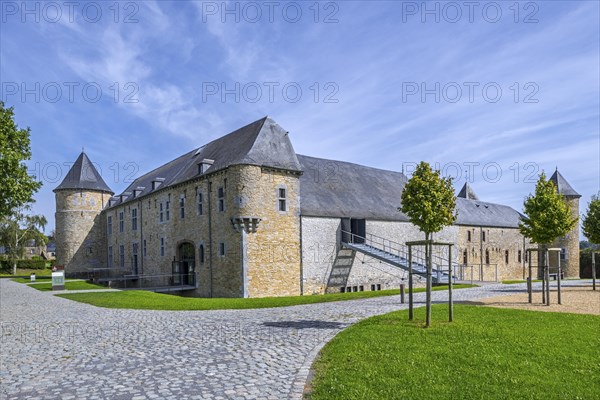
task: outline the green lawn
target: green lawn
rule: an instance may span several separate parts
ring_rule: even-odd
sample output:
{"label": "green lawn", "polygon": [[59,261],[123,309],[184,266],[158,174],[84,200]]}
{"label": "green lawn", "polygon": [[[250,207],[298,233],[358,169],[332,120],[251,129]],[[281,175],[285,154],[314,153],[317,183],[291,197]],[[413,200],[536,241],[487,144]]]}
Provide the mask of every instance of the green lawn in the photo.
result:
{"label": "green lawn", "polygon": [[424,308],[415,309],[416,322],[407,322],[407,310],[367,319],[343,331],[325,346],[314,366],[315,374],[309,399],[594,399],[600,398],[600,316],[539,312],[460,305],[455,306],[454,323],[447,323],[447,306],[436,304],[433,308],[433,326],[424,330]]}
{"label": "green lawn", "polygon": [[[336,301],[351,300],[399,294],[399,290],[386,290],[384,291],[372,291],[319,295],[259,298],[190,298],[144,291],[126,291],[102,293],[89,293],[63,294],[59,296],[69,299],[101,307],[112,308],[165,310],[204,310],[227,309],[246,309],[279,307]],[[456,289],[472,287],[477,285],[453,285]],[[436,286],[433,290],[446,290],[447,286]],[[414,291],[416,292],[425,291],[422,287]]]}
{"label": "green lawn", "polygon": [[[38,269],[17,269],[17,273],[16,276],[26,276],[30,276],[31,273],[35,273],[36,277],[45,276],[51,276],[52,272],[52,268],[47,268],[42,270]],[[12,269],[10,270],[0,270],[0,277],[12,277],[16,275],[12,275]]]}
{"label": "green lawn", "polygon": [[[65,290],[83,290],[104,289],[108,288],[105,286],[92,284],[84,281],[65,281]],[[35,283],[26,285],[28,286],[41,291],[52,291],[52,282],[42,283],[39,284]]]}
{"label": "green lawn", "polygon": [[[41,276],[41,277],[36,275],[36,282],[50,282],[51,280],[51,276]],[[11,280],[18,283],[31,283],[31,282],[30,278],[15,278]]]}
{"label": "green lawn", "polygon": [[[525,283],[528,281],[524,280],[504,280],[503,279],[502,284],[516,284]],[[532,282],[541,282],[541,280],[532,280]]]}

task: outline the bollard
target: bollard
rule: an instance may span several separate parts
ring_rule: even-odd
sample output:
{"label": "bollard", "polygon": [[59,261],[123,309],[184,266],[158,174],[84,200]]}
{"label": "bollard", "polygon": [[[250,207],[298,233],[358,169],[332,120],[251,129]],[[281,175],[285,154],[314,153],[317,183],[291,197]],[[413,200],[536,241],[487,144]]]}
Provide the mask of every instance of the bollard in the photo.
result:
{"label": "bollard", "polygon": [[33,282],[35,282],[36,281],[36,277],[35,273],[31,273],[30,277],[30,281]]}
{"label": "bollard", "polygon": [[405,302],[405,284],[400,284],[400,289],[401,303],[404,304]]}

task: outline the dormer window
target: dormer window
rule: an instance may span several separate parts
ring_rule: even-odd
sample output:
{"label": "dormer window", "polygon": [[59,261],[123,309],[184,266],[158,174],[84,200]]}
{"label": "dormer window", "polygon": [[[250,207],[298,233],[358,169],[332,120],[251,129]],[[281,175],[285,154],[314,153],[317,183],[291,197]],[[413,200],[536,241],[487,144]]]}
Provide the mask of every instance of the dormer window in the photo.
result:
{"label": "dormer window", "polygon": [[162,178],[160,178],[156,177],[152,182],[152,190],[155,190],[159,188],[164,181],[166,179]]}
{"label": "dormer window", "polygon": [[133,197],[135,198],[141,195],[143,191],[146,188],[142,187],[137,187],[137,188],[133,190]]}
{"label": "dormer window", "polygon": [[214,164],[214,160],[210,159],[204,159],[199,163],[198,164],[198,174],[202,174],[206,173],[209,168]]}

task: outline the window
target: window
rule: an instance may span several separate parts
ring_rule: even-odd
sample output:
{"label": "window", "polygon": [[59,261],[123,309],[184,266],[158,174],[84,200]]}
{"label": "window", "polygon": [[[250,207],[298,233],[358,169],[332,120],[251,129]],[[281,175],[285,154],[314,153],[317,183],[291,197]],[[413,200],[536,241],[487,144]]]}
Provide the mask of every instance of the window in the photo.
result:
{"label": "window", "polygon": [[203,215],[203,194],[200,192],[198,192],[198,212],[199,215]]}
{"label": "window", "polygon": [[125,258],[124,245],[120,245],[119,248],[119,263],[121,268],[124,268],[125,264]]}
{"label": "window", "polygon": [[218,210],[219,212],[223,212],[225,210],[224,199],[224,189],[223,187],[219,187],[218,190]]}
{"label": "window", "polygon": [[107,219],[107,233],[108,235],[112,235],[112,216],[108,216]]}
{"label": "window", "polygon": [[360,285],[362,286],[359,286],[359,291],[364,291],[364,286]]}
{"label": "window", "polygon": [[567,260],[567,253],[565,248],[562,248],[560,252],[560,260],[563,261]]}
{"label": "window", "polygon": [[489,250],[486,249],[485,254],[485,259],[486,264],[490,264],[490,257]]}
{"label": "window", "polygon": [[124,232],[124,212],[119,212],[119,230],[120,232]]}
{"label": "window", "polygon": [[286,189],[284,188],[279,188],[278,191],[278,211],[283,212],[287,211],[287,202]]}
{"label": "window", "polygon": [[509,250],[505,250],[505,263],[508,264],[509,262]]}
{"label": "window", "polygon": [[131,210],[132,220],[132,230],[135,231],[137,230],[137,209],[135,208]]}
{"label": "window", "polygon": [[345,293],[345,289],[347,289],[345,287],[341,287],[340,289],[341,293]]}
{"label": "window", "polygon": [[168,222],[170,219],[170,194],[169,196],[169,200],[166,201],[165,209],[166,219]]}
{"label": "window", "polygon": [[165,249],[164,245],[165,243],[164,238],[161,238],[160,241],[160,254],[162,258],[165,254]]}
{"label": "window", "polygon": [[219,256],[225,256],[225,244],[224,242],[220,242],[219,245]]}
{"label": "window", "polygon": [[472,241],[471,233],[470,229],[468,232],[467,230],[467,241],[470,242]]}
{"label": "window", "polygon": [[522,251],[520,250],[518,250],[518,262],[521,263],[522,261]]}
{"label": "window", "polygon": [[484,231],[482,231],[482,241],[485,242],[486,240],[486,232]]}
{"label": "window", "polygon": [[464,250],[463,255],[463,264],[466,265],[468,264],[468,251],[466,250]]}
{"label": "window", "polygon": [[143,241],[143,256],[146,257],[147,255],[147,243],[145,239]]}
{"label": "window", "polygon": [[159,209],[159,221],[162,222],[163,222],[163,204],[161,201]]}
{"label": "window", "polygon": [[108,248],[108,268],[112,268],[113,266],[113,248],[114,247],[110,246]]}
{"label": "window", "polygon": [[179,205],[180,209],[180,218],[183,219],[185,218],[185,195],[182,194],[180,197]]}
{"label": "window", "polygon": [[377,284],[376,287],[379,292],[381,289],[381,284]]}
{"label": "window", "polygon": [[205,261],[205,257],[204,246],[202,243],[199,247],[199,259],[200,263],[204,263]]}
{"label": "window", "polygon": [[132,246],[132,270],[134,274],[137,274],[138,262],[138,243],[133,243]]}
{"label": "window", "polygon": [[525,254],[525,262],[528,262],[529,254],[530,253],[526,251]]}

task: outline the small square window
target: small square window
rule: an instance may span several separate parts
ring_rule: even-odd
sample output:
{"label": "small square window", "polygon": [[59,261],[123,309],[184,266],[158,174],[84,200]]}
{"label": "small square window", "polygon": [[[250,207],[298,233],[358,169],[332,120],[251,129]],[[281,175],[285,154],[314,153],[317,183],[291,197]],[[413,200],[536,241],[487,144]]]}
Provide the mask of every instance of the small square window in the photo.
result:
{"label": "small square window", "polygon": [[286,212],[287,210],[287,192],[285,188],[279,188],[277,193],[278,195],[278,210],[281,212]]}

